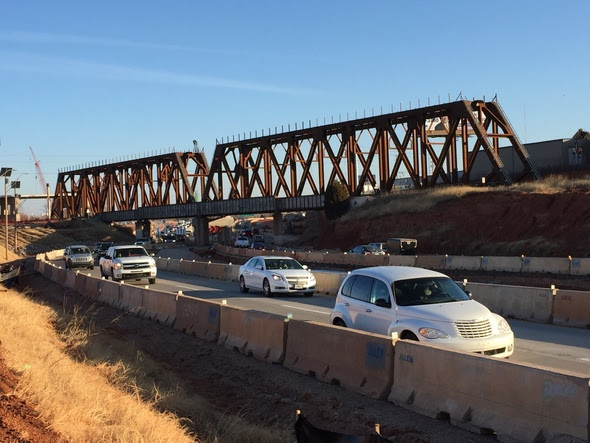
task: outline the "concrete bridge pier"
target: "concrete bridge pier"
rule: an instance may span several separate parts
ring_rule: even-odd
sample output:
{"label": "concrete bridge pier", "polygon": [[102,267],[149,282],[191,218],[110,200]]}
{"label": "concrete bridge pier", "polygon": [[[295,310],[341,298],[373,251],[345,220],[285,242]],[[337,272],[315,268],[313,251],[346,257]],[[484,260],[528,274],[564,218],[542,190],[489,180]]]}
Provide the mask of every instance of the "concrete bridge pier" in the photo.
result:
{"label": "concrete bridge pier", "polygon": [[280,236],[284,234],[284,226],[283,217],[281,212],[274,212],[273,215],[273,233],[275,237]]}
{"label": "concrete bridge pier", "polygon": [[209,242],[209,221],[207,217],[199,216],[193,218],[192,223],[194,230],[194,237],[196,246],[206,246]]}
{"label": "concrete bridge pier", "polygon": [[151,221],[149,220],[138,220],[135,222],[135,226],[136,238],[150,238],[151,234]]}

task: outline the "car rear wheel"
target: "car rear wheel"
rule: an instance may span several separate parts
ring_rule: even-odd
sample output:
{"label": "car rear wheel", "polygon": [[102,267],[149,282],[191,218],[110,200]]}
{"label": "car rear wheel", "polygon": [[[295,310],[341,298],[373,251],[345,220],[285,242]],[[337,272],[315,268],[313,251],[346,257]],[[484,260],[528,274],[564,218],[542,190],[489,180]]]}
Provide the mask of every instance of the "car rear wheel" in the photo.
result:
{"label": "car rear wheel", "polygon": [[263,291],[265,296],[267,297],[271,297],[272,295],[271,289],[270,288],[270,284],[268,280],[268,279],[265,278],[263,282]]}
{"label": "car rear wheel", "polygon": [[342,319],[338,318],[334,320],[333,324],[336,326],[342,327],[346,328],[346,324],[345,323]]}
{"label": "car rear wheel", "polygon": [[240,288],[240,292],[245,293],[247,293],[249,290],[248,286],[247,288],[245,282],[245,281],[243,276],[240,276],[239,285]]}
{"label": "car rear wheel", "polygon": [[104,277],[107,281],[109,277],[109,276],[104,273],[102,266],[100,266],[99,269],[100,269],[100,273],[101,277]]}

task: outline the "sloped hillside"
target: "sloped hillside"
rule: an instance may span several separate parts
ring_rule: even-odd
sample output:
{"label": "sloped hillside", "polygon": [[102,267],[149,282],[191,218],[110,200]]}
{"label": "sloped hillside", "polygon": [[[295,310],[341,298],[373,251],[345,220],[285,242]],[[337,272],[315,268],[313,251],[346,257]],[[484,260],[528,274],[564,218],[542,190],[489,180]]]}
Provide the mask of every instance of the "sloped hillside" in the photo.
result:
{"label": "sloped hillside", "polygon": [[[583,257],[590,253],[590,247],[586,240],[590,235],[590,193],[584,187],[544,193],[495,190],[491,192],[469,192],[451,199],[435,202],[428,208],[416,211],[406,205],[400,210],[396,210],[382,216],[374,208],[380,206],[379,201],[372,205],[355,209],[352,215],[329,223],[314,244],[315,249],[332,248],[346,250],[356,245],[386,240],[391,237],[408,237],[417,239],[419,254],[434,254],[518,256]],[[417,196],[417,207],[421,197]],[[389,200],[397,198],[388,195]]]}

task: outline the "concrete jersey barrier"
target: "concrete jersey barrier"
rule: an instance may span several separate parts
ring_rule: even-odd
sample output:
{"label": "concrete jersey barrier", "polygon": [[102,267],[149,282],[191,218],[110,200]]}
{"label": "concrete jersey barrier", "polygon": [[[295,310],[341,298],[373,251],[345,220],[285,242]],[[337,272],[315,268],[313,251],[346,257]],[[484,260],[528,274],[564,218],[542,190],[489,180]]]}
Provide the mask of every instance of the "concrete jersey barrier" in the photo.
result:
{"label": "concrete jersey barrier", "polygon": [[211,342],[217,342],[219,337],[220,325],[220,304],[209,301],[181,295],[176,295],[176,319],[173,327],[178,330],[195,336],[198,338]]}
{"label": "concrete jersey barrier", "polygon": [[309,321],[290,320],[288,325],[286,355],[283,366],[298,373],[315,376],[319,380],[333,384],[339,384],[346,389],[374,398],[387,398],[393,381],[394,364],[394,349],[390,337]]}
{"label": "concrete jersey barrier", "polygon": [[581,328],[590,329],[590,293],[585,291],[563,290],[557,290],[553,307],[553,324]]}
{"label": "concrete jersey barrier", "polygon": [[287,324],[284,317],[279,315],[257,311],[221,305],[220,331],[218,343],[229,349],[237,350],[243,354],[253,356],[259,360],[280,364],[284,361],[287,330]]}
{"label": "concrete jersey barrier", "polygon": [[553,308],[553,290],[542,288],[496,285],[475,283],[468,282],[466,286],[466,290],[472,293],[473,299],[481,303],[491,311],[504,317],[520,319],[530,321],[546,323],[551,323]]}
{"label": "concrete jersey barrier", "polygon": [[486,434],[495,433],[499,441],[569,441],[573,438],[587,440],[589,436],[589,417],[590,379],[574,375],[477,355],[460,353],[415,342],[401,341],[396,343],[394,382],[388,399],[395,404],[427,416],[450,420],[456,426],[465,428],[473,432]]}

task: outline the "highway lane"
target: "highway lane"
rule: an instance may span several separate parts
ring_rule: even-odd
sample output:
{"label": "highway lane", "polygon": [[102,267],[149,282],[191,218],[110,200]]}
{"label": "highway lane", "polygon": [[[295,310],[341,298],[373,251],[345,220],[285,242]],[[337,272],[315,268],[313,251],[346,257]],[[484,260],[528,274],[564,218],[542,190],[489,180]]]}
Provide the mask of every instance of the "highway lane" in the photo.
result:
{"label": "highway lane", "polygon": [[[329,315],[334,303],[334,296],[316,295],[312,297],[296,296],[279,296],[266,299],[261,292],[251,291],[245,295],[240,292],[237,283],[210,279],[163,271],[159,271],[157,283],[151,286],[155,289],[176,293],[181,290],[184,295],[220,302],[224,300],[231,306],[262,311],[302,320],[312,320],[329,324]],[[590,377],[590,330],[586,329],[572,328],[508,319],[509,323],[515,334],[515,352],[509,360],[561,370],[566,370],[581,376]],[[129,281],[125,284],[146,285],[147,279],[139,282]],[[97,268],[93,271],[83,270],[97,277],[99,273]],[[63,261],[56,261],[56,265],[63,265]]]}

